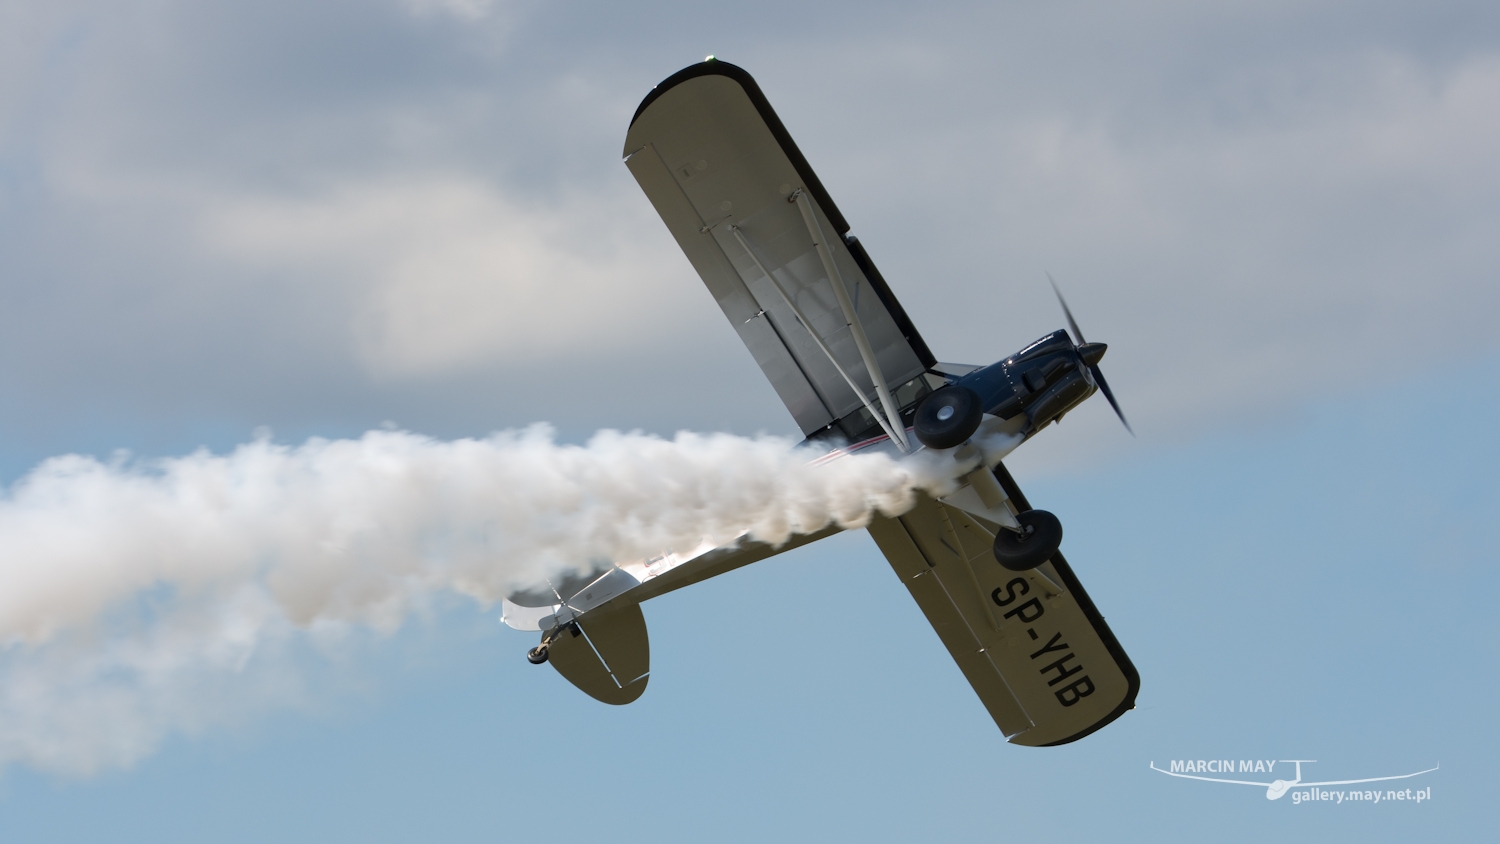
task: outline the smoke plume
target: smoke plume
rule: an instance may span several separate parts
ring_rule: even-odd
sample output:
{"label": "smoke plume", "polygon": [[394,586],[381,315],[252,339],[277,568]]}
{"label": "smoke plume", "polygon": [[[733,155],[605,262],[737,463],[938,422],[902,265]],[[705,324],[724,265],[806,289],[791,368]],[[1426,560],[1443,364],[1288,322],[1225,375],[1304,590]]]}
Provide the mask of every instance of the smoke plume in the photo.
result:
{"label": "smoke plume", "polygon": [[680,434],[673,439],[605,431],[581,446],[558,444],[546,425],[475,439],[441,441],[400,431],[376,431],[352,440],[312,440],[295,448],[260,438],[231,452],[146,461],[66,456],[47,460],[0,496],[0,767],[17,762],[49,770],[85,773],[138,760],[174,732],[189,733],[317,696],[316,684],[286,656],[295,646],[332,655],[351,631],[393,632],[408,618],[456,595],[488,608],[510,592],[601,561],[634,559],[697,545],[705,537],[747,536],[773,544],[829,526],[862,527],[875,513],[904,513],[921,489],[940,493],[952,482],[937,462],[861,454],[821,463],[783,438]]}

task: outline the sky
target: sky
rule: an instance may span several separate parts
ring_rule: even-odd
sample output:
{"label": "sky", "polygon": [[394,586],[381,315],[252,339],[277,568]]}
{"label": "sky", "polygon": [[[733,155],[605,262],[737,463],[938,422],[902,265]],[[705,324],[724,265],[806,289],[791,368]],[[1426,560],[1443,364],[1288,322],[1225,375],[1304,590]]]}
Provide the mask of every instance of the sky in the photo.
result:
{"label": "sky", "polygon": [[[630,707],[605,708],[521,657],[533,641],[457,595],[394,629],[362,630],[336,640],[289,634],[272,666],[201,681],[199,706],[91,773],[13,765],[0,772],[0,841],[512,840],[546,834],[642,840],[913,840],[932,835],[1373,839],[1472,838],[1485,825],[1499,742],[1488,713],[1500,632],[1486,604],[1498,585],[1489,528],[1500,404],[1500,159],[1500,11],[1484,3],[925,3],[605,4],[435,0],[0,2],[0,482],[13,483],[49,456],[225,452],[259,435],[290,444],[396,427],[447,440],[548,421],[568,443],[601,429],[794,434],[792,422],[619,160],[630,115],[654,83],[711,53],[752,73],[940,360],[985,364],[1062,325],[1045,273],[1057,278],[1087,336],[1111,344],[1104,368],[1138,436],[1125,434],[1102,401],[1091,401],[1007,461],[1031,500],[1063,518],[1069,559],[1143,675],[1137,710],[1068,748],[1033,750],[1006,745],[864,532],[847,533],[646,604],[654,660],[650,690]],[[1269,802],[1251,788],[1168,779],[1147,769],[1152,760],[1302,758],[1325,780],[1429,769],[1432,802],[1367,806]],[[0,686],[27,646],[0,642]]]}

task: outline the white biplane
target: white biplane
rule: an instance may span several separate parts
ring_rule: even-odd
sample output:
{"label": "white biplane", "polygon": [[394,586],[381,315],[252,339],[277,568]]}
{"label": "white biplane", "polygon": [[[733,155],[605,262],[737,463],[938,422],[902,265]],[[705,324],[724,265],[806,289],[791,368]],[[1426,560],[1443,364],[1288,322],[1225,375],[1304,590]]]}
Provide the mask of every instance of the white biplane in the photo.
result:
{"label": "white biplane", "polygon": [[[875,518],[870,533],[1009,742],[1031,746],[1058,745],[1087,736],[1134,706],[1139,675],[1059,551],[1062,528],[1053,515],[1032,508],[1001,461],[1014,448],[1100,389],[1120,413],[1098,366],[1106,346],[1085,341],[1068,313],[1076,344],[1065,329],[1053,332],[1001,361],[983,367],[938,363],[752,78],[740,67],[711,58],[664,79],[641,103],[628,130],[624,152],[627,165],[811,444],[837,454],[876,449],[902,457],[927,448],[971,465],[957,492],[938,501],[924,496],[913,510],[897,518]],[[735,537],[549,584],[545,590],[513,595],[503,603],[506,624],[544,634],[527,658],[551,664],[582,691],[608,704],[636,701],[648,684],[649,646],[641,604],[646,600],[833,534],[830,528],[774,547]]]}

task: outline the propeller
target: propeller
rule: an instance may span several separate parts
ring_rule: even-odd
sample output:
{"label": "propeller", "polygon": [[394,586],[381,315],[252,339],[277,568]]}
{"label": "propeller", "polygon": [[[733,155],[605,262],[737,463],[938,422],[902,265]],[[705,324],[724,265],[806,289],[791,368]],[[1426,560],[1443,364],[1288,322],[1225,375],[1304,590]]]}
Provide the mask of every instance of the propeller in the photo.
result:
{"label": "propeller", "polygon": [[1066,317],[1077,346],[1097,385],[1127,430],[1134,436],[1133,430],[1126,419],[1098,364],[1108,346],[1101,343],[1087,343],[1055,281],[1048,271],[1047,275]]}

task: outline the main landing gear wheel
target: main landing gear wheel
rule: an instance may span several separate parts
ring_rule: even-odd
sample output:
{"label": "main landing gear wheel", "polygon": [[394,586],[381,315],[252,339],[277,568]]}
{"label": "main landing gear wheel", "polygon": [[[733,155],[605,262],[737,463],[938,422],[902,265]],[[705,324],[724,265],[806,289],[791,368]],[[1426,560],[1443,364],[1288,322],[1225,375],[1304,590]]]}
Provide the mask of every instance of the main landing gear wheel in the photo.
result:
{"label": "main landing gear wheel", "polygon": [[1016,518],[1023,528],[1021,533],[1007,529],[1001,529],[995,538],[994,555],[1001,566],[1012,571],[1021,572],[1031,570],[1050,559],[1059,549],[1063,534],[1061,522],[1050,512],[1039,510],[1030,510],[1019,513]]}
{"label": "main landing gear wheel", "polygon": [[538,665],[547,662],[549,654],[547,645],[543,644],[530,649],[527,653],[527,659],[531,664]]}
{"label": "main landing gear wheel", "polygon": [[913,421],[916,437],[923,445],[933,449],[946,449],[960,445],[972,436],[982,421],[983,409],[979,396],[968,387],[949,385],[940,388],[928,396],[917,409]]}

